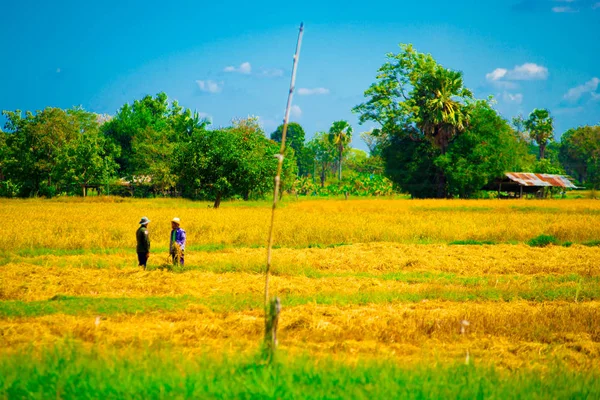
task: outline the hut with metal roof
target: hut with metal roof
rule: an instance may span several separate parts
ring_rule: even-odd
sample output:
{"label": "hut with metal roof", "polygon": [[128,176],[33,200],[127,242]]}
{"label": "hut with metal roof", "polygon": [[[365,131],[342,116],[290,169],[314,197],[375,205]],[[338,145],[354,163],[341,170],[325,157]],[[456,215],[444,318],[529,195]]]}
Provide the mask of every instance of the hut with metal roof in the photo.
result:
{"label": "hut with metal roof", "polygon": [[570,177],[563,175],[531,173],[515,172],[509,172],[503,177],[492,182],[487,188],[498,191],[500,197],[500,192],[507,192],[513,195],[508,197],[522,198],[524,194],[534,194],[540,197],[545,192],[545,188],[557,187],[565,189],[579,189],[572,181]]}

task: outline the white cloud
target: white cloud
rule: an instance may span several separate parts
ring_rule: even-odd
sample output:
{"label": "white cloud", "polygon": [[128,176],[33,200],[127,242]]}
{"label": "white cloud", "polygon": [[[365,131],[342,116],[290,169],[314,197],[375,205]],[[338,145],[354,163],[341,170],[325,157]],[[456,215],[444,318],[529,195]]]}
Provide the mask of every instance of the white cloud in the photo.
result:
{"label": "white cloud", "polygon": [[579,12],[579,8],[574,8],[576,0],[554,0],[555,3],[562,3],[562,5],[558,5],[552,8],[551,10],[556,13],[572,13]]}
{"label": "white cloud", "polygon": [[526,63],[520,66],[517,66],[512,70],[507,73],[507,79],[512,80],[545,80],[548,76],[548,70],[546,67],[540,66],[534,63]]}
{"label": "white cloud", "polygon": [[251,65],[249,62],[245,62],[239,65],[239,67],[229,66],[225,67],[224,70],[226,72],[235,72],[243,74],[250,74],[252,70]]}
{"label": "white cloud", "polygon": [[559,6],[551,8],[553,9],[551,10],[556,13],[574,13],[579,11],[569,6],[563,6],[557,7]]}
{"label": "white cloud", "polygon": [[583,111],[584,111],[584,107],[580,106],[578,107],[565,107],[553,109],[552,113],[555,115],[568,115],[570,116],[575,115]]}
{"label": "white cloud", "polygon": [[261,66],[261,71],[260,75],[262,76],[269,77],[279,77],[283,76],[284,72],[282,69],[274,68],[262,68]]}
{"label": "white cloud", "polygon": [[489,81],[496,81],[502,78],[506,75],[508,71],[506,69],[502,68],[498,68],[496,69],[490,73],[486,74],[486,79]]}
{"label": "white cloud", "polygon": [[523,100],[523,96],[521,93],[511,94],[513,93],[504,92],[502,97],[505,102],[509,103],[513,102],[517,104],[521,104]]}
{"label": "white cloud", "polygon": [[227,66],[222,70],[225,72],[237,73],[247,75],[251,75],[266,77],[281,77],[284,73],[283,69],[276,68],[272,68],[260,67],[258,72],[253,74],[253,70],[250,62],[244,62],[237,67],[233,66]]}
{"label": "white cloud", "polygon": [[600,8],[600,2],[595,3],[592,7],[592,9],[595,9],[593,10]]}
{"label": "white cloud", "polygon": [[573,102],[579,100],[585,93],[590,93],[593,99],[600,99],[600,93],[595,93],[600,83],[600,79],[594,76],[592,79],[582,85],[580,85],[570,89],[564,96],[564,99],[568,100]]}
{"label": "white cloud", "polygon": [[493,71],[485,75],[487,80],[487,81],[500,88],[507,89],[514,89],[518,86],[510,81],[531,80],[543,80],[548,78],[548,68],[532,63],[526,63],[524,64],[515,66],[513,69],[509,70],[502,68],[497,68]]}
{"label": "white cloud", "polygon": [[243,62],[238,69],[238,73],[239,72],[243,74],[250,74],[251,72],[251,64],[248,62]]}
{"label": "white cloud", "polygon": [[518,88],[517,84],[511,81],[499,80],[495,81],[491,81],[491,84],[499,89],[506,90],[514,90]]}
{"label": "white cloud", "polygon": [[218,82],[210,80],[196,80],[196,83],[201,91],[211,93],[217,93],[221,92],[223,86],[223,82]]}
{"label": "white cloud", "polygon": [[299,96],[300,95],[323,95],[328,94],[330,93],[329,89],[321,87],[317,87],[319,88],[311,88],[313,89],[307,88],[299,88],[297,92]]}
{"label": "white cloud", "polygon": [[253,70],[250,62],[244,62],[238,67],[233,66],[229,66],[225,67],[223,71],[226,72],[238,73],[246,75],[251,75],[266,77],[280,77],[284,75],[284,70],[279,68],[272,68],[260,67],[258,72],[253,73]]}
{"label": "white cloud", "polygon": [[301,108],[297,105],[292,105],[291,109],[290,110],[290,116],[294,118],[300,118],[302,114],[302,112]]}

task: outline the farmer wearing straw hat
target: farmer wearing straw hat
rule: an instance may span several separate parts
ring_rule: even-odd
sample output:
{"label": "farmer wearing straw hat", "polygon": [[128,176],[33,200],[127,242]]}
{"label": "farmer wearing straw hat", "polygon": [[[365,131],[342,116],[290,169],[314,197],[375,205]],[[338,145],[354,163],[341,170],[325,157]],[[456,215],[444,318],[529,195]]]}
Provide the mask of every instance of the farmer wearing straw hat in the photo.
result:
{"label": "farmer wearing straw hat", "polygon": [[186,232],[180,226],[180,218],[173,218],[171,222],[172,229],[170,239],[170,253],[172,257],[174,265],[178,262],[183,266],[184,262],[184,253],[186,241]]}
{"label": "farmer wearing straw hat", "polygon": [[147,217],[143,217],[139,222],[140,226],[136,232],[137,245],[136,249],[138,257],[139,266],[143,266],[146,270],[146,264],[148,259],[150,255],[150,242],[149,233],[147,228],[150,221]]}

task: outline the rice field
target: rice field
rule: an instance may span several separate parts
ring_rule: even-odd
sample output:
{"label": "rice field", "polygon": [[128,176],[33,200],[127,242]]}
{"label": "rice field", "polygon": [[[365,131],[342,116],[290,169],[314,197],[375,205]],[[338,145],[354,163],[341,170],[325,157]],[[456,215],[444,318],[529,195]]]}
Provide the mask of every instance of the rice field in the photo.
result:
{"label": "rice field", "polygon": [[[387,397],[426,398],[600,398],[600,200],[413,200],[391,199],[355,200],[285,200],[277,212],[271,293],[280,297],[283,307],[279,324],[277,360],[268,366],[258,356],[263,335],[263,285],[270,204],[231,202],[214,211],[205,203],[169,199],[137,200],[112,198],[41,200],[0,200],[0,314],[0,398],[142,398],[224,397],[229,398],[361,398]],[[185,268],[165,270],[171,217],[179,217],[188,236]],[[141,216],[149,216],[152,252],[147,271],[136,266],[135,233]]]}

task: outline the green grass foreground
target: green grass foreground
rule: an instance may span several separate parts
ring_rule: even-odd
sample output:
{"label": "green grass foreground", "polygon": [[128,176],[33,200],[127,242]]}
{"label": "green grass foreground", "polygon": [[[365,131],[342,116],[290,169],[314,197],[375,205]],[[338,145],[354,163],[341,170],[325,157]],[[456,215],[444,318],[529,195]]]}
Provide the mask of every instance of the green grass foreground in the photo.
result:
{"label": "green grass foreground", "polygon": [[138,353],[105,352],[97,349],[85,350],[75,345],[60,345],[40,353],[32,350],[0,357],[0,398],[122,399],[137,398],[237,398],[275,398],[279,399],[328,398],[376,399],[393,398],[422,399],[514,399],[518,398],[539,399],[586,399],[600,397],[600,376],[593,373],[578,373],[556,367],[545,372],[526,370],[509,371],[490,367],[463,364],[407,367],[390,361],[360,360],[348,364],[331,359],[311,359],[307,357],[290,357],[280,353],[273,365],[266,365],[260,359],[247,356],[230,359],[219,359],[206,355],[191,358],[163,349]]}

